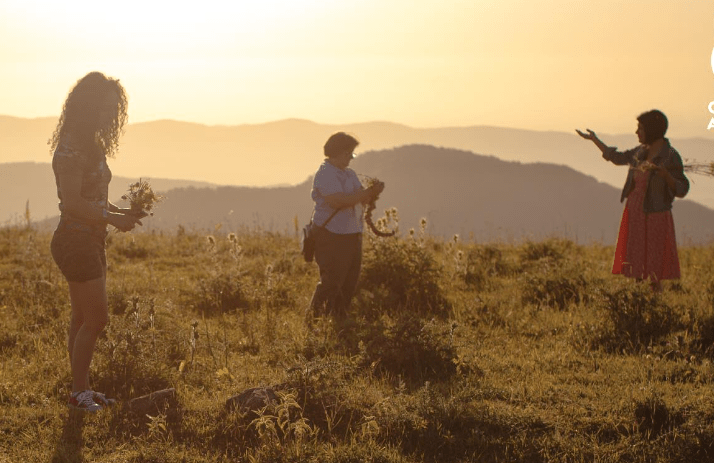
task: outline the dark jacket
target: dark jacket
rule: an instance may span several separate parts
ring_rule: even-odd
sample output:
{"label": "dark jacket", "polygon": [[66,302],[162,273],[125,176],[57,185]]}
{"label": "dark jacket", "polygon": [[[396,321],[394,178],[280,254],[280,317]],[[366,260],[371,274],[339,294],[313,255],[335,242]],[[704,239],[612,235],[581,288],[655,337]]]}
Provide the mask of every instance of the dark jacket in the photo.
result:
{"label": "dark jacket", "polygon": [[[650,161],[656,165],[665,167],[675,180],[675,189],[671,190],[664,179],[660,176],[654,173],[648,177],[647,189],[644,201],[643,208],[646,213],[671,210],[673,201],[675,197],[683,198],[689,192],[689,181],[684,174],[682,160],[679,154],[671,145],[667,138],[659,153]],[[615,147],[603,152],[603,158],[617,165],[630,165],[628,175],[621,196],[621,203],[628,196],[635,186],[634,178],[635,170],[647,157],[647,151],[644,145],[619,153]]]}

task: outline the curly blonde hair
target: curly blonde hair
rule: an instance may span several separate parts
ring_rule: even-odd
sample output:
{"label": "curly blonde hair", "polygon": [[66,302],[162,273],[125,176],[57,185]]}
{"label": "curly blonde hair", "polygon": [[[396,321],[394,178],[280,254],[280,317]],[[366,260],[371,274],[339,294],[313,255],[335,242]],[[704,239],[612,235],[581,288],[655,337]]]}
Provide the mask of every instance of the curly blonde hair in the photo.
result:
{"label": "curly blonde hair", "polygon": [[[60,118],[52,136],[48,141],[52,153],[67,136],[72,138],[72,143],[81,148],[99,152],[109,157],[113,157],[118,150],[119,138],[128,119],[127,113],[128,101],[125,90],[118,79],[110,78],[99,72],[92,72],[77,81],[65,100]],[[118,97],[116,111],[110,123],[101,125],[100,111],[105,110],[105,100],[108,94],[113,91]]]}

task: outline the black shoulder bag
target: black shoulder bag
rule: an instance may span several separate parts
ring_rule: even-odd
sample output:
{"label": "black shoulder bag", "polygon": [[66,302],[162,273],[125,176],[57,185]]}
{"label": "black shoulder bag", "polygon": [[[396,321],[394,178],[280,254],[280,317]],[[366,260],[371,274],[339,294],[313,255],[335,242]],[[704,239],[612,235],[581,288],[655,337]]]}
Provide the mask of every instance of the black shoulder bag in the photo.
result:
{"label": "black shoulder bag", "polygon": [[323,224],[322,226],[319,226],[311,219],[309,223],[303,227],[302,231],[301,248],[301,252],[306,262],[312,262],[314,258],[316,236],[319,230],[327,226],[327,225],[338,212],[344,208],[340,208],[335,210]]}

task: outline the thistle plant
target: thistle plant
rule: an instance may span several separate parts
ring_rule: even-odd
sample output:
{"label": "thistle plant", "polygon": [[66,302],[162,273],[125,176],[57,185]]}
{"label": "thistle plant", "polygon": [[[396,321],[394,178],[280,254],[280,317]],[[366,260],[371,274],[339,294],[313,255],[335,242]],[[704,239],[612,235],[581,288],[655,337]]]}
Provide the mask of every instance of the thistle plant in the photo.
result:
{"label": "thistle plant", "polygon": [[140,299],[138,295],[133,295],[131,298],[131,304],[132,306],[130,310],[127,314],[127,316],[133,316],[136,326],[139,327],[140,321],[140,307],[139,305]]}
{"label": "thistle plant", "polygon": [[148,314],[149,316],[150,328],[152,339],[152,349],[156,355],[156,338],[155,340],[156,335],[155,318],[156,313],[155,308],[155,298],[151,297],[149,300],[150,309]]}
{"label": "thistle plant", "polygon": [[216,240],[214,236],[212,235],[208,235],[204,238],[206,239],[206,243],[208,247],[208,252],[212,252],[216,251]]}
{"label": "thistle plant", "polygon": [[121,197],[124,200],[129,201],[130,209],[135,213],[144,213],[153,217],[153,213],[152,211],[156,203],[160,202],[164,197],[155,193],[148,182],[148,181],[140,178],[138,182],[130,184],[128,192]]}
{"label": "thistle plant", "polygon": [[228,238],[230,245],[230,254],[236,264],[236,269],[239,275],[241,272],[241,266],[242,248],[239,244],[238,239],[235,233],[229,233]]}
{"label": "thistle plant", "polygon": [[[376,236],[385,237],[390,237],[396,235],[396,230],[385,232],[381,230],[373,223],[372,214],[376,206],[376,202],[380,195],[376,195],[369,203],[367,203],[364,217],[366,222],[370,229]],[[367,189],[378,183],[380,181],[376,178],[366,176],[362,176],[367,184]],[[394,210],[396,215],[396,208],[395,210]],[[382,225],[383,223],[379,224]]]}
{"label": "thistle plant", "polygon": [[191,356],[190,365],[193,365],[194,360],[197,346],[196,344],[199,337],[198,326],[199,322],[197,320],[193,320],[191,324],[191,333],[189,341],[191,348]]}

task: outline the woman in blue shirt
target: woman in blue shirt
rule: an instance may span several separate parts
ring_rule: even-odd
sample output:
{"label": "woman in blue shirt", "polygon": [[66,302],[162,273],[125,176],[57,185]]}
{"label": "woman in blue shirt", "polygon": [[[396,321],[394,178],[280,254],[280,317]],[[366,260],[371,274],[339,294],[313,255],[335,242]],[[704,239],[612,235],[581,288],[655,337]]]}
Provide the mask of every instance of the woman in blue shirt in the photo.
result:
{"label": "woman in blue shirt", "polygon": [[357,285],[361,266],[363,218],[363,205],[376,198],[384,189],[384,184],[379,182],[369,188],[364,189],[355,172],[348,167],[354,156],[353,152],[359,143],[356,138],[343,132],[332,134],[324,146],[325,160],[315,175],[312,192],[312,198],[315,203],[313,221],[319,228],[316,238],[315,259],[320,269],[320,280],[311,299],[311,311],[314,316],[330,315],[341,317],[346,315]]}

